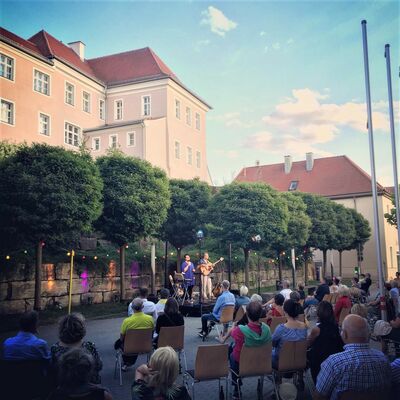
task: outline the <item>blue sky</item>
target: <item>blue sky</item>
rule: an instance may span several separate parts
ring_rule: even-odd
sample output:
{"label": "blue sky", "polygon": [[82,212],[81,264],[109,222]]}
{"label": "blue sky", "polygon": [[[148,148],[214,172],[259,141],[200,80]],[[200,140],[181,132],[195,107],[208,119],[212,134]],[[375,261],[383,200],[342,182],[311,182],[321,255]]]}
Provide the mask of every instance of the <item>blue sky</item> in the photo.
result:
{"label": "blue sky", "polygon": [[[149,46],[158,54],[183,82],[213,106],[207,120],[207,142],[209,167],[215,184],[227,183],[244,166],[252,166],[257,159],[263,164],[282,162],[284,155],[291,154],[294,160],[304,160],[306,151],[313,151],[316,157],[345,154],[370,173],[365,106],[365,93],[361,29],[361,19],[368,20],[368,33],[372,98],[374,105],[374,118],[377,174],[378,180],[387,185],[392,184],[390,139],[389,135],[386,72],[384,44],[391,44],[393,90],[397,117],[399,105],[399,3],[395,1],[378,1],[250,2],[195,1],[179,2],[61,2],[16,1],[1,3],[1,25],[26,39],[42,28],[66,43],[77,40],[85,41],[87,58]],[[397,135],[399,135],[399,124],[397,119]]]}

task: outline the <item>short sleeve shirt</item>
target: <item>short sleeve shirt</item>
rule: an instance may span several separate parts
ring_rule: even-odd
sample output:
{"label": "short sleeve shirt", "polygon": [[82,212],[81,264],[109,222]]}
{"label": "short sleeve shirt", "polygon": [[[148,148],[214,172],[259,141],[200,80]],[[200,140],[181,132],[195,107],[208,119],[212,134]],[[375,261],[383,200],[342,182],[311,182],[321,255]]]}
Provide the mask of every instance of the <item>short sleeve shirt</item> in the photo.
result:
{"label": "short sleeve shirt", "polygon": [[139,313],[135,313],[131,316],[125,319],[124,320],[121,326],[121,334],[125,335],[127,330],[134,329],[153,329],[154,327],[154,322],[152,317],[143,313],[144,312],[137,312]]}

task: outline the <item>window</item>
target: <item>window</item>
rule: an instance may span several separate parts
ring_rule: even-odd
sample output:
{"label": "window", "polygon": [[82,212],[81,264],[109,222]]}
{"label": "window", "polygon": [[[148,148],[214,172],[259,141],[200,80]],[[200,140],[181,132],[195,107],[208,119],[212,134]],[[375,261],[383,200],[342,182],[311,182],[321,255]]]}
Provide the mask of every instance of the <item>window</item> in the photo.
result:
{"label": "window", "polygon": [[115,135],[110,135],[109,138],[109,144],[110,148],[115,148],[113,149],[117,148],[118,142],[118,135],[114,134]]}
{"label": "window", "polygon": [[79,127],[69,123],[65,122],[65,137],[64,139],[65,143],[73,146],[78,147],[80,144],[80,129]]}
{"label": "window", "polygon": [[190,127],[191,123],[191,109],[188,107],[186,107],[186,122]]}
{"label": "window", "polygon": [[10,80],[14,80],[14,59],[11,58],[3,54],[0,54],[0,76]]}
{"label": "window", "polygon": [[176,141],[175,142],[175,158],[180,159],[180,143]]}
{"label": "window", "polygon": [[84,91],[83,92],[83,111],[90,113],[90,94]]}
{"label": "window", "polygon": [[128,132],[127,135],[127,146],[131,147],[135,146],[135,132]]}
{"label": "window", "polygon": [[50,134],[50,118],[48,115],[41,113],[39,113],[39,133],[44,135],[49,136]]}
{"label": "window", "polygon": [[143,111],[143,116],[150,116],[151,114],[151,100],[150,96],[144,96],[142,97]]}
{"label": "window", "polygon": [[74,105],[74,92],[75,88],[74,85],[70,84],[71,83],[66,82],[65,87],[65,103],[69,104],[70,105]]}
{"label": "window", "polygon": [[289,186],[288,191],[293,191],[297,190],[298,185],[298,181],[291,181]]}
{"label": "window", "polygon": [[175,100],[175,108],[176,118],[180,119],[181,117],[181,104],[179,100]]}
{"label": "window", "polygon": [[196,151],[196,167],[199,168],[201,167],[201,153],[198,151]]}
{"label": "window", "polygon": [[95,151],[99,151],[100,149],[100,138],[98,137],[96,137],[92,139],[92,149]]}
{"label": "window", "polygon": [[117,120],[122,120],[123,116],[123,101],[121,100],[116,100],[114,104],[115,105],[114,112],[114,119]]}
{"label": "window", "polygon": [[11,102],[2,99],[1,102],[1,122],[6,123],[12,125],[14,125],[14,104]]}
{"label": "window", "polygon": [[201,114],[197,113],[195,115],[195,125],[197,130],[200,130],[200,115]]}
{"label": "window", "polygon": [[43,94],[48,95],[50,94],[50,79],[49,75],[37,70],[34,70],[34,90]]}
{"label": "window", "polygon": [[391,268],[393,268],[393,263],[394,265],[393,258],[393,249],[391,245],[390,248],[390,261],[391,265],[390,263]]}
{"label": "window", "polygon": [[192,165],[192,149],[191,147],[187,147],[187,163],[190,165]]}
{"label": "window", "polygon": [[101,99],[99,101],[99,118],[103,120],[105,119],[105,101]]}

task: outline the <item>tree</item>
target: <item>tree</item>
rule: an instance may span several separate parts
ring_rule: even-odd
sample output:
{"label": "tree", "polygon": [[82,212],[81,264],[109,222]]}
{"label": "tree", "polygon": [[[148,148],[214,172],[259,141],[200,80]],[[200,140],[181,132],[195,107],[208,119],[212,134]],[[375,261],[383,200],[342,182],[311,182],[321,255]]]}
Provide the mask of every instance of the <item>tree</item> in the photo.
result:
{"label": "tree", "polygon": [[80,234],[91,230],[92,222],[97,219],[101,212],[101,197],[102,183],[98,169],[88,153],[68,151],[60,147],[55,147],[42,144],[35,144],[30,147],[23,145],[13,154],[3,159],[0,163],[0,235],[0,241],[3,246],[15,247],[27,243],[36,246],[35,293],[34,309],[41,309],[41,280],[42,248],[44,243],[64,248],[77,241]]}
{"label": "tree", "polygon": [[396,227],[396,229],[398,228],[397,224],[396,209],[395,198],[393,195],[391,200],[392,202],[393,208],[391,208],[390,213],[385,213],[384,216],[390,225],[392,225]]}
{"label": "tree", "polygon": [[1,141],[0,142],[0,160],[4,159],[16,153],[16,152],[21,145],[11,143],[5,140]]}
{"label": "tree", "polygon": [[286,202],[282,202],[277,192],[267,185],[259,183],[235,183],[237,182],[225,186],[212,198],[209,213],[209,220],[213,225],[217,236],[220,240],[242,248],[245,256],[245,284],[249,286],[249,254],[251,249],[257,248],[257,243],[251,239],[260,234],[262,241],[262,246],[269,247],[272,243],[276,243],[287,233],[288,213]]}
{"label": "tree", "polygon": [[211,191],[209,186],[205,183],[199,181],[199,179],[191,180],[170,180],[171,205],[168,211],[168,216],[161,230],[161,238],[171,243],[177,249],[178,266],[179,268],[181,257],[181,250],[186,246],[196,243],[196,233],[198,229],[202,228],[205,222],[206,213],[211,197]]}
{"label": "tree", "polygon": [[121,300],[125,298],[125,249],[128,242],[137,240],[142,237],[153,235],[159,230],[167,216],[167,210],[170,204],[170,195],[168,179],[162,170],[152,166],[149,162],[127,156],[119,151],[114,151],[96,160],[104,183],[103,197],[104,201],[103,213],[96,223],[96,227],[105,235],[106,239],[118,245],[120,254],[120,278]]}

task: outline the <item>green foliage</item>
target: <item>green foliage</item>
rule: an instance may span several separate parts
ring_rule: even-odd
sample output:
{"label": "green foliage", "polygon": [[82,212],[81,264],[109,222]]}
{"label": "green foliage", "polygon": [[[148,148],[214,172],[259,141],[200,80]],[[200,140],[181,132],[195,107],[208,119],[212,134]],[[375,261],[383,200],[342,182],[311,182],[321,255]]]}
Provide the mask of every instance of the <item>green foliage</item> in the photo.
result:
{"label": "green foliage", "polygon": [[19,249],[27,245],[37,243],[41,240],[46,241],[45,245],[67,247],[69,243],[76,242],[80,234],[91,230],[92,223],[101,214],[101,191],[103,186],[98,169],[89,155],[65,150],[60,147],[49,146],[44,144],[34,144],[30,147],[23,145],[13,154],[3,160],[0,164],[0,218],[2,222],[0,226],[0,243],[4,249],[15,248]]}
{"label": "green foliage", "polygon": [[107,239],[119,246],[145,236],[154,235],[160,228],[167,216],[167,211],[170,204],[170,195],[168,179],[162,170],[152,166],[146,161],[127,156],[118,151],[113,151],[106,156],[100,157],[97,161],[104,184],[104,189],[103,193],[104,201],[103,213],[96,224],[97,228],[102,231]]}
{"label": "green foliage", "polygon": [[341,251],[345,250],[350,249],[352,245],[356,239],[356,232],[355,221],[350,210],[342,205],[337,203],[333,203],[332,205],[336,215],[336,234],[334,239],[332,248]]}
{"label": "green foliage", "polygon": [[392,201],[393,208],[391,208],[390,213],[385,213],[384,216],[389,224],[395,226],[397,229],[398,227],[397,223],[396,210],[395,199],[393,195],[391,202]]}
{"label": "green foliage", "polygon": [[5,140],[1,141],[0,142],[0,161],[16,153],[16,152],[20,146],[21,145],[19,145],[12,143],[9,142]]}
{"label": "green foliage", "polygon": [[355,234],[354,239],[346,249],[346,250],[357,249],[365,244],[369,239],[371,235],[371,229],[368,221],[359,213],[354,209],[347,209],[352,218],[353,218],[355,230]]}

